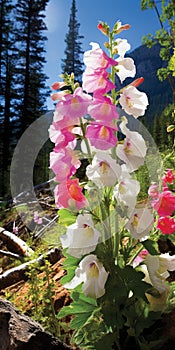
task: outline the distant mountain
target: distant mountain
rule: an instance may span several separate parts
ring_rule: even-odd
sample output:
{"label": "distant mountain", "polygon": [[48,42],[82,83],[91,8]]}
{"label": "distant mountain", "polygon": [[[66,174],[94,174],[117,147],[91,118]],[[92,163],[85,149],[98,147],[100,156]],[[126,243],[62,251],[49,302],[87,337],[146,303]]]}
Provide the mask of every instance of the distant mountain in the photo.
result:
{"label": "distant mountain", "polygon": [[[148,48],[144,45],[137,48],[127,56],[133,58],[137,70],[135,78],[142,77],[144,78],[144,82],[137,88],[141,91],[143,91],[147,94],[149,101],[149,105],[146,112],[145,116],[145,120],[147,124],[152,125],[155,114],[160,114],[168,104],[172,102],[172,92],[169,84],[167,80],[160,82],[157,76],[157,69],[165,66],[165,62],[161,60],[160,55],[159,57],[160,46],[158,43],[151,48]],[[134,80],[127,78],[125,81],[125,85]],[[117,78],[117,87],[119,83]]]}

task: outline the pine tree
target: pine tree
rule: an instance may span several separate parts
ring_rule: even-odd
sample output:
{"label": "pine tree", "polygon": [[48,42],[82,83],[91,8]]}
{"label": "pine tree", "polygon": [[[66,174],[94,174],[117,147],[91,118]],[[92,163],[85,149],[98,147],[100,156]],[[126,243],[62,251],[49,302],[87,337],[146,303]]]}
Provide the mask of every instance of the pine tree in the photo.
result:
{"label": "pine tree", "polygon": [[[45,103],[49,92],[45,84],[47,76],[44,74],[45,54],[44,44],[46,39],[43,32],[47,29],[44,20],[44,11],[49,0],[0,0],[0,98],[0,160],[2,164],[0,171],[0,195],[7,193],[7,186],[9,191],[9,169],[14,149],[20,137],[26,128],[35,120],[45,112],[46,108]],[[29,146],[24,157],[26,161],[30,151]],[[20,166],[20,159],[17,167],[19,172]],[[36,146],[32,144],[33,149]],[[34,136],[32,141],[34,144]],[[5,188],[5,181],[7,185]]]}
{"label": "pine tree", "polygon": [[15,107],[17,116],[20,122],[20,133],[23,133],[26,128],[39,116],[40,116],[45,107],[46,97],[48,92],[45,85],[46,76],[43,72],[43,68],[45,61],[44,53],[45,54],[44,44],[46,40],[46,38],[43,33],[47,29],[43,19],[45,16],[43,11],[44,11],[49,0],[18,0],[16,7],[16,19],[17,23],[16,28],[16,60],[18,56],[18,62],[16,70],[16,85],[18,85],[18,89],[16,97],[16,102]]}
{"label": "pine tree", "polygon": [[65,59],[62,60],[62,66],[61,64],[62,72],[63,74],[67,73],[68,74],[74,73],[75,81],[81,83],[83,70],[82,56],[83,52],[81,48],[82,43],[79,41],[85,37],[81,35],[79,35],[79,31],[80,25],[77,20],[76,17],[77,10],[76,8],[76,4],[75,0],[72,0],[71,12],[69,22],[69,26],[68,24],[69,29],[65,39],[66,47],[64,54],[65,52]]}
{"label": "pine tree", "polygon": [[11,111],[13,90],[14,88],[13,72],[14,68],[13,55],[13,42],[14,44],[13,27],[12,14],[13,6],[11,0],[1,0],[0,3],[0,127],[1,131],[0,140],[0,161],[1,165],[0,174],[0,186],[2,195],[6,193],[8,179],[8,170],[10,163],[10,139],[11,135],[10,124]]}

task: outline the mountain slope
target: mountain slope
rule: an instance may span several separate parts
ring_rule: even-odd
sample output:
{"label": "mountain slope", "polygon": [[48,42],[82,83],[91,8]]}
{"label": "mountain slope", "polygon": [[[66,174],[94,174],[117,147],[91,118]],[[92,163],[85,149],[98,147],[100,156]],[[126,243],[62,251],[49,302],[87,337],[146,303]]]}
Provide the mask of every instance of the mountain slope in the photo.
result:
{"label": "mountain slope", "polygon": [[[167,105],[172,102],[172,92],[169,84],[167,80],[160,82],[157,76],[157,72],[158,68],[165,67],[165,62],[159,57],[160,46],[158,43],[151,48],[147,48],[144,44],[137,48],[126,56],[133,58],[136,66],[136,74],[135,78],[144,77],[144,82],[137,88],[141,91],[143,91],[147,94],[149,101],[149,105],[145,115],[145,120],[151,127],[155,114],[160,114]],[[134,80],[129,78],[125,80],[125,86],[129,83]],[[120,86],[119,81],[117,81],[117,86]]]}

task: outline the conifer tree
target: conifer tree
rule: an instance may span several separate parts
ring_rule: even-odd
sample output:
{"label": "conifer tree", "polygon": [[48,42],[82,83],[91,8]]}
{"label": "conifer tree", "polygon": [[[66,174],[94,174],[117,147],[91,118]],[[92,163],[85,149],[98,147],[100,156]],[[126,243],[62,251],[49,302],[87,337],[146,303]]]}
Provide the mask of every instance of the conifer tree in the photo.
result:
{"label": "conifer tree", "polygon": [[76,4],[75,0],[72,0],[71,12],[69,22],[69,26],[68,24],[69,29],[65,39],[66,47],[64,54],[65,52],[65,59],[62,60],[62,64],[61,66],[63,75],[64,74],[69,74],[74,73],[75,81],[81,83],[81,81],[83,70],[82,56],[83,52],[81,48],[82,43],[79,41],[85,37],[81,35],[79,35],[79,31],[80,25],[77,20],[76,15],[77,11]]}
{"label": "conifer tree", "polygon": [[11,136],[10,123],[12,100],[14,86],[13,73],[15,65],[13,59],[13,51],[14,37],[13,32],[12,9],[13,9],[12,0],[1,0],[0,3],[0,161],[1,165],[0,172],[0,186],[2,195],[6,193],[7,182],[8,174],[8,168],[10,163],[9,159],[10,153],[10,138]]}
{"label": "conifer tree", "polygon": [[18,84],[18,90],[16,96],[16,112],[20,122],[19,125],[20,129],[20,133],[23,133],[26,128],[39,116],[40,116],[45,107],[47,92],[46,85],[45,87],[46,76],[43,71],[45,60],[44,54],[45,54],[44,44],[46,40],[46,36],[44,36],[44,32],[47,28],[44,22],[44,11],[49,0],[18,0],[16,7],[16,58],[18,61],[16,69],[16,84]]}

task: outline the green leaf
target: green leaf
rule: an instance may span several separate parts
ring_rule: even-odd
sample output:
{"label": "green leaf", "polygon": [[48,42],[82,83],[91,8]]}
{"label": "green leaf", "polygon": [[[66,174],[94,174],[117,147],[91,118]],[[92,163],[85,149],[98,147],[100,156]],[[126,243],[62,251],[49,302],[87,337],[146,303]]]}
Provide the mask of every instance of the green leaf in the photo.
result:
{"label": "green leaf", "polygon": [[150,284],[147,283],[143,281],[144,276],[145,277],[144,273],[140,271],[136,271],[132,266],[127,266],[123,269],[122,270],[122,276],[124,280],[125,285],[125,289],[129,291],[128,292],[132,291],[134,295],[140,297],[146,302],[147,302],[147,299],[145,295],[146,291],[150,288]]}
{"label": "green leaf", "polygon": [[76,215],[71,211],[67,209],[63,208],[64,209],[60,209],[58,213],[59,215],[59,224],[61,224],[65,226],[68,226],[74,223],[75,223],[76,219]]}
{"label": "green leaf", "polygon": [[70,328],[74,330],[74,329],[78,329],[82,327],[86,322],[91,315],[91,311],[90,313],[84,312],[86,313],[81,313],[81,316],[80,314],[76,315],[74,319],[72,320],[70,324]]}
{"label": "green leaf", "polygon": [[74,277],[75,273],[75,271],[81,259],[79,258],[74,257],[68,254],[67,254],[66,250],[68,249],[64,249],[63,252],[63,254],[66,258],[63,263],[63,267],[67,272],[67,274],[66,275],[62,277],[60,281],[62,285],[68,282]]}
{"label": "green leaf", "polygon": [[68,306],[63,307],[60,311],[58,315],[58,318],[61,318],[70,315],[78,315],[78,318],[79,316],[81,320],[81,315],[83,315],[82,318],[83,321],[80,321],[84,323],[85,315],[86,313],[86,320],[87,320],[93,311],[97,308],[97,304],[95,298],[93,303],[92,301],[92,298],[87,297],[87,301],[85,295],[83,296],[82,294],[73,292],[71,296],[72,300],[73,299],[75,295],[77,300],[77,294],[79,294],[79,296],[78,300],[74,301]]}
{"label": "green leaf", "polygon": [[148,240],[143,241],[142,243],[145,249],[149,251],[148,252],[152,255],[158,255],[160,254],[157,242],[155,242],[151,240],[148,239]]}
{"label": "green leaf", "polygon": [[60,283],[63,285],[71,281],[75,274],[75,271],[76,267],[69,267],[67,275],[64,276],[60,279]]}

